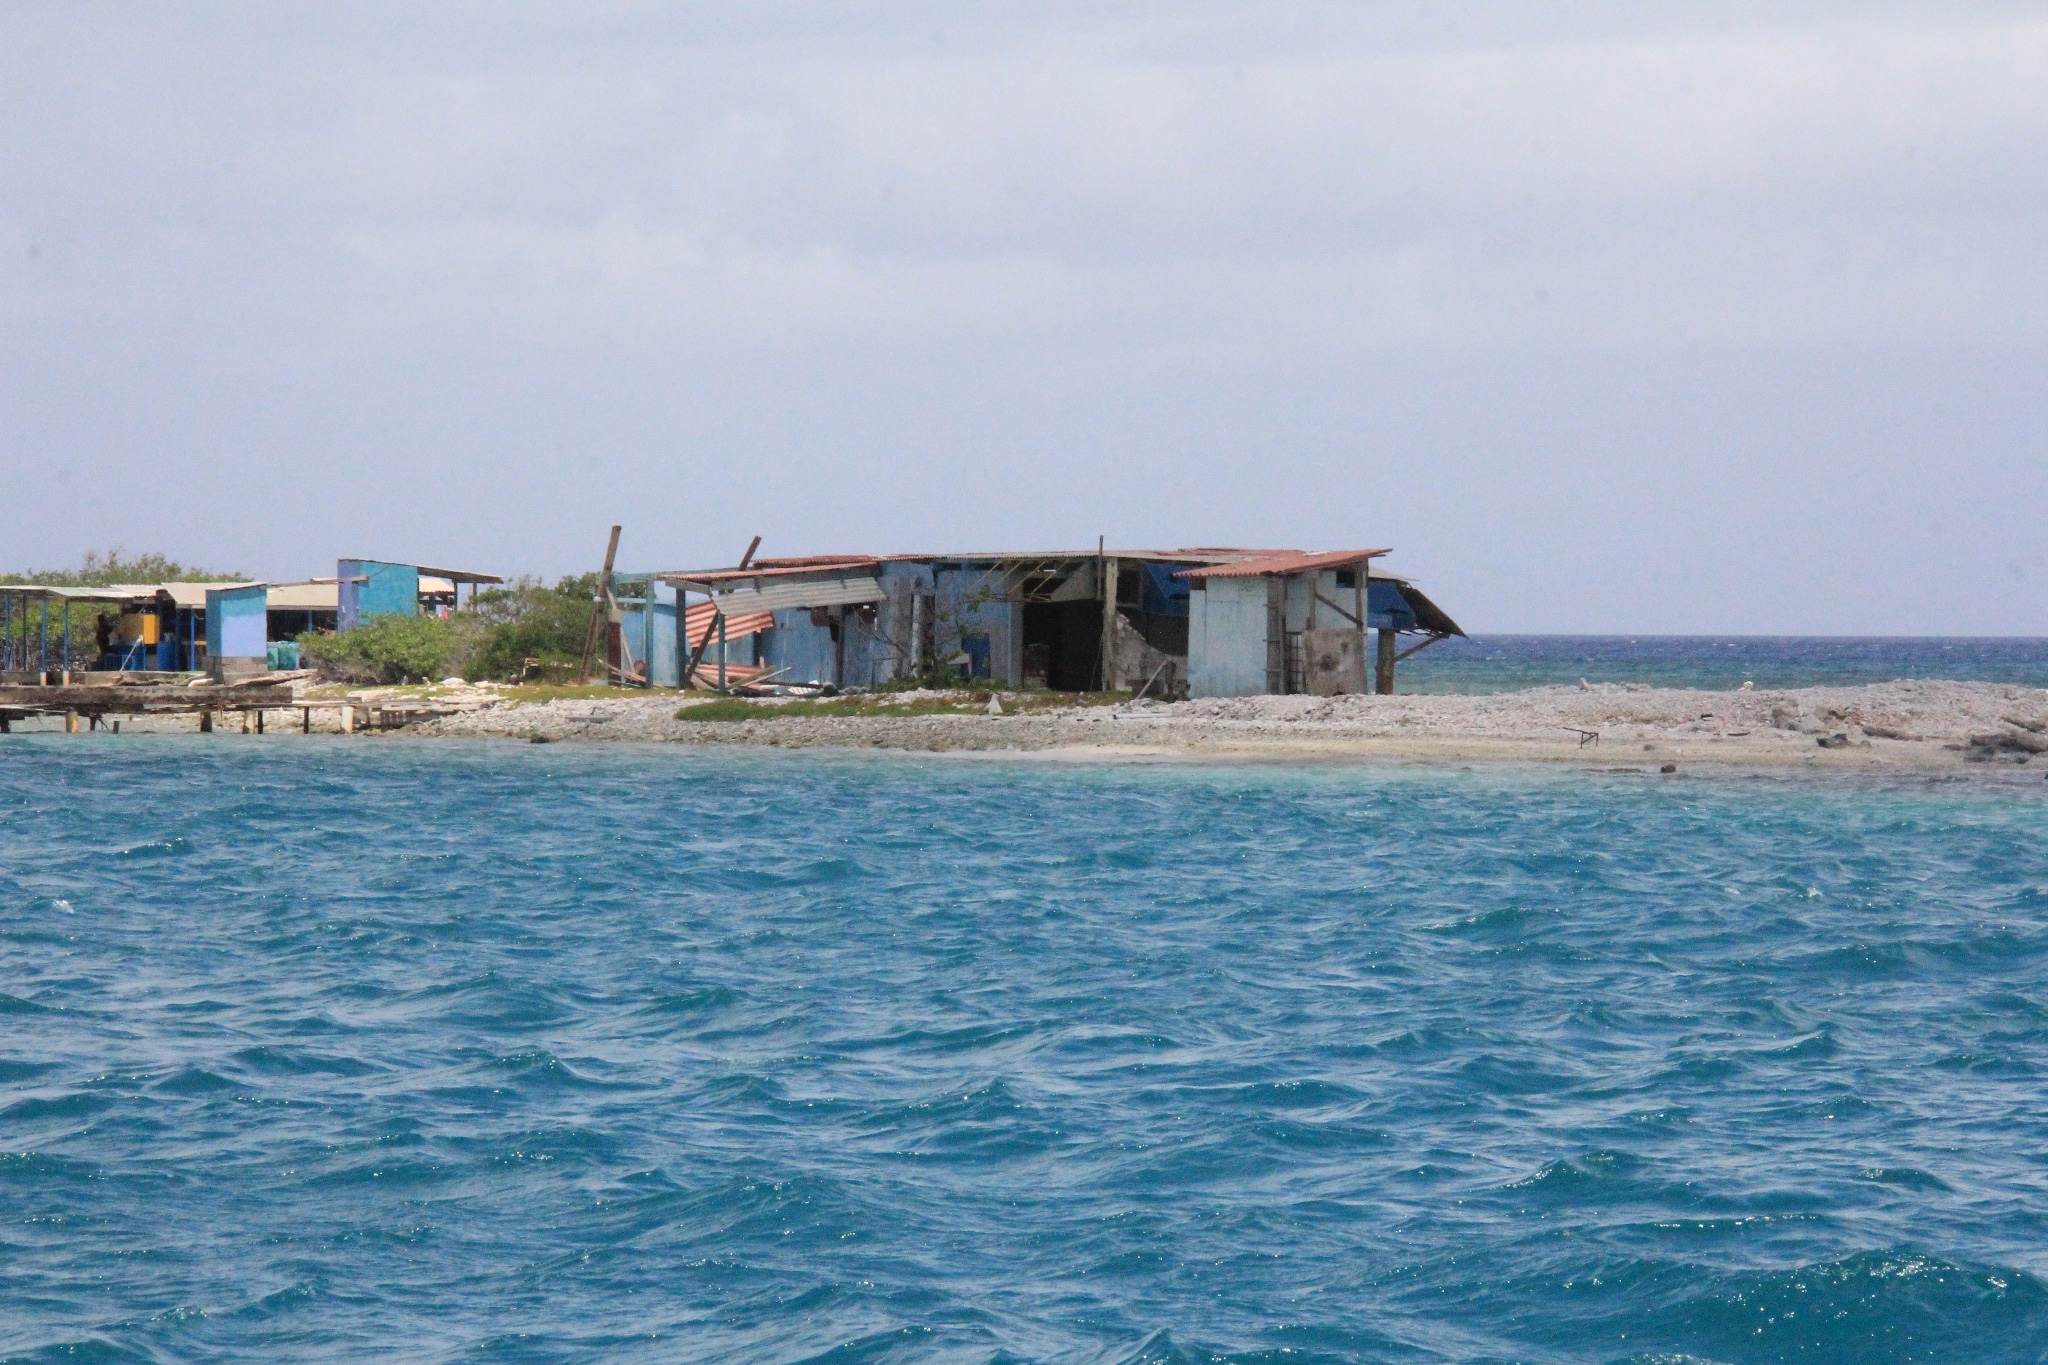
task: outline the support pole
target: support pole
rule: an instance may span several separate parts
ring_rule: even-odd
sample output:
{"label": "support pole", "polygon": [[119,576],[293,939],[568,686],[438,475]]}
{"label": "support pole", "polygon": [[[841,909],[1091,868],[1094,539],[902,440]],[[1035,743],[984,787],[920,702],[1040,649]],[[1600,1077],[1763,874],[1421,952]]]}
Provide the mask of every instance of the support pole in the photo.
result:
{"label": "support pole", "polygon": [[[1369,570],[1369,560],[1357,565],[1354,572],[1354,585],[1355,617],[1358,633],[1358,651],[1361,673],[1364,674],[1367,643],[1367,593]],[[1362,678],[1362,684],[1369,680]]]}
{"label": "support pole", "polygon": [[727,691],[727,633],[725,616],[721,611],[716,618],[719,654],[717,669],[717,689],[721,694]]}
{"label": "support pole", "polygon": [[582,682],[588,683],[594,655],[599,641],[600,632],[609,629],[610,614],[608,610],[612,605],[612,576],[622,527],[615,524],[611,529],[602,572],[600,577],[598,598],[593,602],[593,612],[587,633],[579,677]]}
{"label": "support pole", "polygon": [[203,710],[200,714],[199,728],[201,733],[212,733],[214,726],[214,713],[210,710]]}
{"label": "support pole", "polygon": [[1395,693],[1396,633],[1390,626],[1380,628],[1377,633],[1377,664],[1375,678],[1375,691],[1376,695],[1391,696]]}
{"label": "support pole", "polygon": [[645,685],[651,689],[654,684],[652,662],[655,644],[655,623],[657,600],[656,580],[650,578],[643,585],[642,667]]}
{"label": "support pole", "polygon": [[45,674],[49,671],[48,650],[49,618],[49,599],[46,593],[41,599],[41,621],[39,645],[39,670]]}
{"label": "support pole", "polygon": [[690,690],[693,663],[690,653],[690,642],[687,624],[687,591],[679,585],[676,589],[676,650],[678,658],[678,686],[680,690]]}
{"label": "support pole", "polygon": [[1100,679],[1103,692],[1116,689],[1117,679],[1114,668],[1114,653],[1118,582],[1120,567],[1118,559],[1104,555],[1101,560],[1103,567],[1103,616],[1102,621]]}

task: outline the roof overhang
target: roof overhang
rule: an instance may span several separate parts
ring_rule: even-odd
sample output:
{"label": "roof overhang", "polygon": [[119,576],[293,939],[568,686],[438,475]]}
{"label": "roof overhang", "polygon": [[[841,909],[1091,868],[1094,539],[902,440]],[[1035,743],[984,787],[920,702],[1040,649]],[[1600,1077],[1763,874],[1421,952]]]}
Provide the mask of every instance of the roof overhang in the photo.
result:
{"label": "roof overhang", "polygon": [[1312,552],[1291,551],[1265,554],[1232,562],[1180,571],[1175,576],[1201,582],[1211,578],[1282,576],[1364,566],[1369,567],[1371,560],[1392,553],[1390,548]]}

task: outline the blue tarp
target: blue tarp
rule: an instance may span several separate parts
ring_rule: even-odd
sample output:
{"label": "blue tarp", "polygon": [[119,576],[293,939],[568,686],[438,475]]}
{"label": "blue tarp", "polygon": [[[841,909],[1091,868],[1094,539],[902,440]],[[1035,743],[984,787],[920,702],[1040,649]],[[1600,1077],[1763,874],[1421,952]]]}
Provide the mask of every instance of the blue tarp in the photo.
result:
{"label": "blue tarp", "polygon": [[1190,581],[1173,577],[1179,566],[1147,562],[1142,565],[1140,608],[1147,613],[1157,615],[1188,616],[1190,612]]}
{"label": "blue tarp", "polygon": [[1399,585],[1390,580],[1369,580],[1367,605],[1368,623],[1373,629],[1414,630],[1416,623],[1415,614],[1400,591]]}

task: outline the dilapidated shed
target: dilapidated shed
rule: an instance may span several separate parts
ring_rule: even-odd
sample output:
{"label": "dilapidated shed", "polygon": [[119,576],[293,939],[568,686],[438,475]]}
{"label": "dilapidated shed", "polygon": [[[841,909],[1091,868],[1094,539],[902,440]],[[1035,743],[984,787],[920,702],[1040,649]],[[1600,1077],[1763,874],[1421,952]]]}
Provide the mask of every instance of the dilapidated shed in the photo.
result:
{"label": "dilapidated shed", "polygon": [[[937,673],[1009,687],[1077,692],[1128,689],[1159,696],[1367,690],[1366,633],[1377,628],[1390,648],[1398,632],[1418,632],[1432,639],[1462,632],[1406,581],[1371,565],[1385,550],[1306,552],[1207,547],[1173,550],[1113,550],[864,555],[755,560],[739,567],[659,575],[683,597],[702,596],[686,613],[693,622],[679,651],[701,683],[724,661],[725,675],[868,689]],[[1391,687],[1393,655],[1383,647],[1380,673]]]}
{"label": "dilapidated shed", "polygon": [[[1410,631],[1425,636],[1408,654],[1463,630],[1407,580],[1374,570],[1372,561],[1391,552],[1385,548],[1318,552],[1279,552],[1181,572],[1192,588],[1188,657],[1190,696],[1211,697],[1298,693],[1328,695],[1393,692],[1399,634]],[[1376,665],[1368,687],[1368,631],[1377,636]]]}

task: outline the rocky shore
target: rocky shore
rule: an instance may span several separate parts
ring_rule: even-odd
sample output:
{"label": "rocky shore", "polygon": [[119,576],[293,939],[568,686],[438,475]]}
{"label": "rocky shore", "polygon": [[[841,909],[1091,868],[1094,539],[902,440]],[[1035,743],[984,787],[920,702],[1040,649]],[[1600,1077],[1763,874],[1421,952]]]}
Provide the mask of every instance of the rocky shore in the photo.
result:
{"label": "rocky shore", "polygon": [[1781,767],[1946,767],[1967,763],[2048,764],[2048,690],[1980,683],[1904,681],[1859,687],[1717,692],[1590,684],[1484,696],[1258,697],[1112,706],[1055,705],[997,693],[1004,715],[973,711],[919,715],[919,701],[940,694],[902,694],[859,699],[863,714],[815,716],[761,701],[738,720],[679,719],[676,695],[636,695],[530,703],[503,701],[413,725],[400,733],[552,741],[620,741],[1116,756],[1177,756],[1610,763],[1696,763]]}

